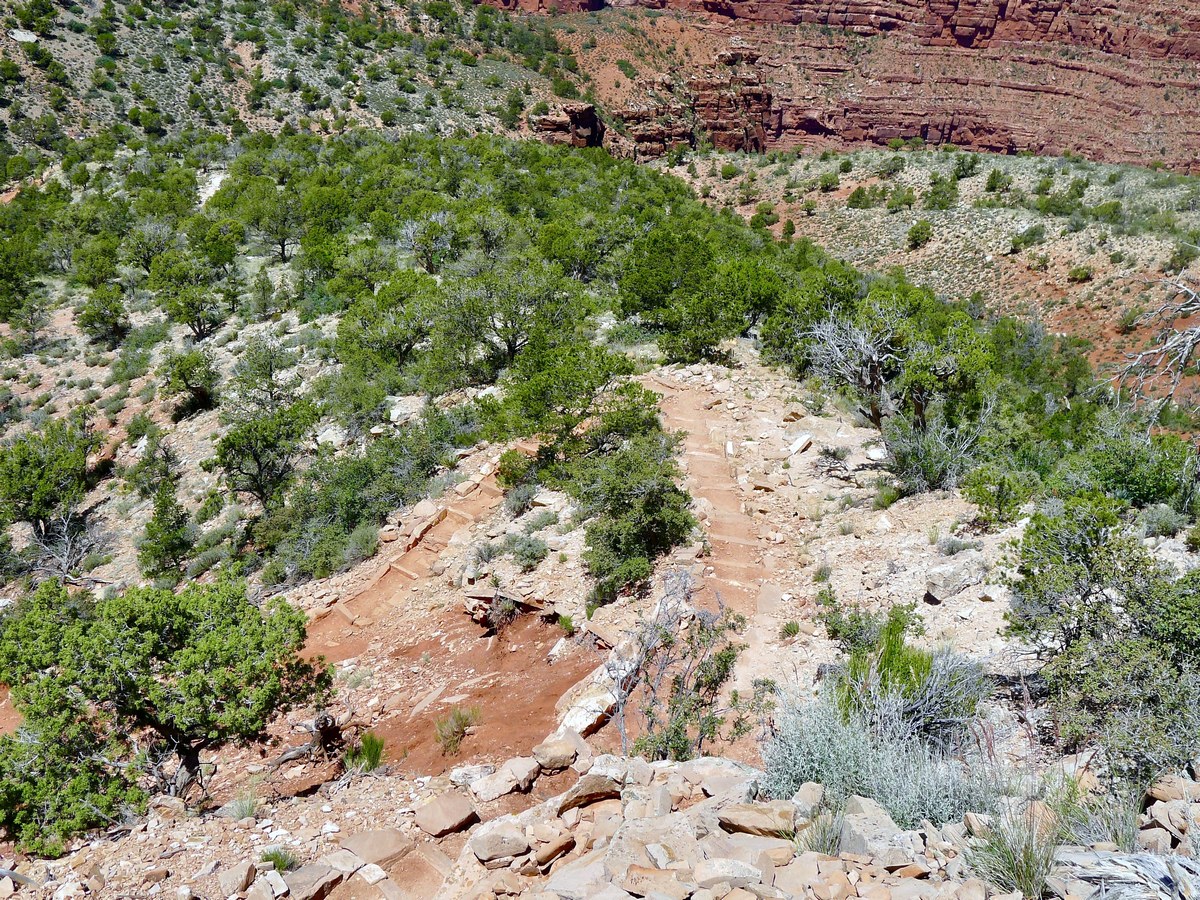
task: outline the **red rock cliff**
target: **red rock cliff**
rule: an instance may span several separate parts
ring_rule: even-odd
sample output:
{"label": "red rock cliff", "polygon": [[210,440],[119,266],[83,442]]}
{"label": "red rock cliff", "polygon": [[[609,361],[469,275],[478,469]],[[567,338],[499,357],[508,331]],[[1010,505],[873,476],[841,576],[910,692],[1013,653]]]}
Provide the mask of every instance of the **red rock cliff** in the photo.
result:
{"label": "red rock cliff", "polygon": [[[862,143],[914,137],[1001,152],[1080,153],[1090,158],[1147,163],[1157,160],[1179,169],[1200,171],[1200,3],[1178,0],[952,0],[610,0],[614,3],[679,11],[714,52],[664,74],[642,103],[607,103],[640,155],[652,155],[704,135],[720,148],[754,150]],[[508,0],[544,4],[549,0]]]}

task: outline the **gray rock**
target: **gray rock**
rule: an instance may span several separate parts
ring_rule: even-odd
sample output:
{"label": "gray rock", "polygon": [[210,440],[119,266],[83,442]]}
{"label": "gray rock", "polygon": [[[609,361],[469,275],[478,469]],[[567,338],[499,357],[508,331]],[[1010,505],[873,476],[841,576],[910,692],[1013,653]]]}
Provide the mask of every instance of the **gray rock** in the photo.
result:
{"label": "gray rock", "polygon": [[699,860],[693,871],[693,879],[702,889],[723,883],[735,888],[762,882],[764,873],[761,869],[735,859],[716,857],[717,858]]}
{"label": "gray rock", "polygon": [[434,837],[440,837],[446,834],[462,830],[477,820],[478,816],[473,806],[467,798],[455,791],[443,794],[416,810],[415,821],[419,828]]}
{"label": "gray rock", "polygon": [[290,900],[320,900],[330,894],[345,877],[343,873],[322,864],[310,864],[288,873],[284,877]]}
{"label": "gray rock", "polygon": [[413,841],[396,828],[389,828],[355,833],[344,838],[341,843],[342,849],[356,855],[363,863],[372,863],[385,866],[407,854],[414,846]]}
{"label": "gray rock", "polygon": [[737,803],[727,806],[718,813],[718,820],[724,831],[764,836],[781,837],[793,833],[795,829],[796,808],[790,801],[776,800],[768,802]]}
{"label": "gray rock", "polygon": [[450,781],[457,786],[467,787],[484,777],[494,774],[496,770],[495,766],[485,764],[456,767],[450,771]]}
{"label": "gray rock", "polygon": [[548,771],[558,771],[569,767],[580,753],[586,751],[587,746],[580,735],[572,729],[564,727],[549,735],[544,741],[533,748],[532,754],[542,768]]}
{"label": "gray rock", "polygon": [[498,820],[480,827],[471,837],[469,843],[473,854],[482,862],[521,855],[529,850],[529,844],[522,829],[510,821]]}
{"label": "gray rock", "polygon": [[846,804],[841,839],[841,852],[871,856],[876,856],[895,844],[902,832],[883,807],[872,799],[851,795]]}
{"label": "gray rock", "polygon": [[571,809],[589,805],[607,799],[619,798],[623,785],[623,780],[619,782],[610,776],[590,771],[579,779],[574,786],[563,795],[558,805],[558,816]]}
{"label": "gray rock", "polygon": [[976,550],[967,550],[959,553],[946,562],[932,568],[927,572],[926,595],[926,602],[938,604],[960,593],[967,588],[982,583],[987,573],[987,564],[983,552]]}
{"label": "gray rock", "polygon": [[218,874],[218,882],[223,896],[227,896],[247,890],[255,878],[256,870],[252,862],[244,861],[228,868]]}
{"label": "gray rock", "polygon": [[604,861],[605,849],[596,849],[575,860],[554,870],[552,875],[543,886],[545,892],[565,900],[590,900],[598,894],[602,887],[609,884],[610,880],[605,871]]}

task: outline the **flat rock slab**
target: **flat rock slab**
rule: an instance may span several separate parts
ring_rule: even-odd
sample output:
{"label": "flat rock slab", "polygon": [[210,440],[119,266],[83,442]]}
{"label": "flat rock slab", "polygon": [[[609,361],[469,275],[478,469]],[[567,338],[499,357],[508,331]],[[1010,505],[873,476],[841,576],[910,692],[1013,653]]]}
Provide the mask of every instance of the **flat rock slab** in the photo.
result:
{"label": "flat rock slab", "polygon": [[396,828],[357,832],[344,838],[341,843],[342,849],[350,852],[366,863],[371,863],[384,867],[408,853],[413,847],[413,841]]}
{"label": "flat rock slab", "polygon": [[416,811],[415,820],[419,828],[434,837],[438,837],[464,829],[478,820],[478,816],[471,802],[461,794],[449,792],[439,796]]}

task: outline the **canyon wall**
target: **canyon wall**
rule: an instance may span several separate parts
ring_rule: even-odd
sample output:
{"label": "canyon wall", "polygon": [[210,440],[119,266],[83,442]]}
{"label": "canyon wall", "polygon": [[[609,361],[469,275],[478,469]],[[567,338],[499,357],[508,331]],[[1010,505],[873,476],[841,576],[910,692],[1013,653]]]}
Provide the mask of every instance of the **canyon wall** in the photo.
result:
{"label": "canyon wall", "polygon": [[1000,152],[1075,153],[1100,160],[1163,164],[1184,171],[1200,172],[1200,5],[1159,0],[800,0],[610,0],[614,3],[678,11],[710,52],[697,54],[703,62],[683,61],[661,77],[643,102],[607,102],[602,85],[597,94],[623,127],[610,130],[607,140],[638,155],[655,156],[676,143],[706,138],[723,150],[762,150],[851,145],[914,138]]}

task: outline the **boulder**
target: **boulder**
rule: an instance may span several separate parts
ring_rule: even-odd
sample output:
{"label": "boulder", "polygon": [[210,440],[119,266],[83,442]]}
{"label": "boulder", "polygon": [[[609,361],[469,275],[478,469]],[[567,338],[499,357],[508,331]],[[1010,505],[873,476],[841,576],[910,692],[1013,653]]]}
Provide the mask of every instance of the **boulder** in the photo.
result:
{"label": "boulder", "polygon": [[852,795],[847,801],[843,821],[840,850],[844,853],[875,856],[893,845],[902,832],[882,806],[872,799]]}
{"label": "boulder", "polygon": [[959,553],[946,562],[928,570],[927,577],[925,602],[936,605],[960,593],[967,588],[982,583],[987,573],[987,564],[983,552],[976,550],[967,550]]}
{"label": "boulder", "polygon": [[384,867],[408,853],[413,848],[413,841],[396,828],[359,832],[345,837],[341,843],[342,849],[352,853],[365,863],[373,863]]}
{"label": "boulder", "polygon": [[284,880],[288,889],[289,900],[321,900],[329,895],[344,878],[345,874],[323,864],[308,864],[284,875]]}
{"label": "boulder", "polygon": [[610,880],[606,874],[604,863],[605,850],[597,849],[565,864],[555,867],[551,876],[542,887],[545,893],[561,900],[592,900]]}
{"label": "boulder", "polygon": [[478,860],[485,863],[493,860],[521,855],[530,849],[523,830],[511,821],[497,820],[478,829],[470,838],[469,845]]}
{"label": "boulder", "polygon": [[696,884],[703,888],[708,888],[722,883],[734,888],[762,882],[764,873],[761,869],[735,859],[716,857],[715,858],[699,860],[693,870],[693,878]]}
{"label": "boulder", "polygon": [[604,868],[609,880],[620,881],[631,867],[639,866],[665,869],[687,866],[704,855],[696,838],[693,824],[684,813],[674,813],[665,816],[621,821],[610,838],[604,860]]}
{"label": "boulder", "polygon": [[625,683],[632,673],[632,664],[625,661],[614,651],[609,660],[600,666],[561,697],[556,705],[556,712],[560,727],[572,730],[584,736],[594,732],[606,722],[617,703],[621,684]]}
{"label": "boulder", "polygon": [[564,727],[559,729],[533,748],[532,755],[542,769],[553,772],[568,768],[575,760],[577,755],[587,750],[587,746],[580,735],[572,729]]}
{"label": "boulder", "polygon": [[806,782],[800,786],[791,799],[795,809],[797,819],[811,819],[818,813],[824,798],[824,786],[814,782]]}
{"label": "boulder", "polygon": [[454,792],[448,792],[437,797],[428,803],[416,810],[415,819],[416,823],[421,830],[434,837],[439,837],[462,830],[478,820],[478,816],[471,802],[461,794]]}
{"label": "boulder", "polygon": [[639,897],[651,896],[668,900],[685,900],[696,890],[696,885],[683,878],[688,873],[676,870],[666,870],[643,866],[630,866],[621,882],[621,887],[627,892]]}
{"label": "boulder", "polygon": [[227,896],[247,890],[254,880],[256,873],[256,867],[250,861],[244,861],[219,872],[218,877],[218,882],[223,896]]}
{"label": "boulder", "polygon": [[607,774],[591,771],[580,778],[559,800],[558,812],[560,816],[566,811],[601,801],[620,797],[623,784]]}
{"label": "boulder", "polygon": [[776,800],[771,802],[738,803],[727,806],[718,813],[718,820],[722,828],[729,832],[772,837],[781,837],[795,833],[796,808],[790,801]]}
{"label": "boulder", "polygon": [[452,783],[461,787],[468,787],[480,779],[494,774],[496,770],[495,766],[484,764],[470,765],[457,767],[451,770],[449,778]]}
{"label": "boulder", "polygon": [[539,763],[532,757],[518,757],[509,760],[495,773],[479,779],[471,784],[471,791],[479,802],[488,802],[518,790],[528,791],[536,779],[540,771]]}

